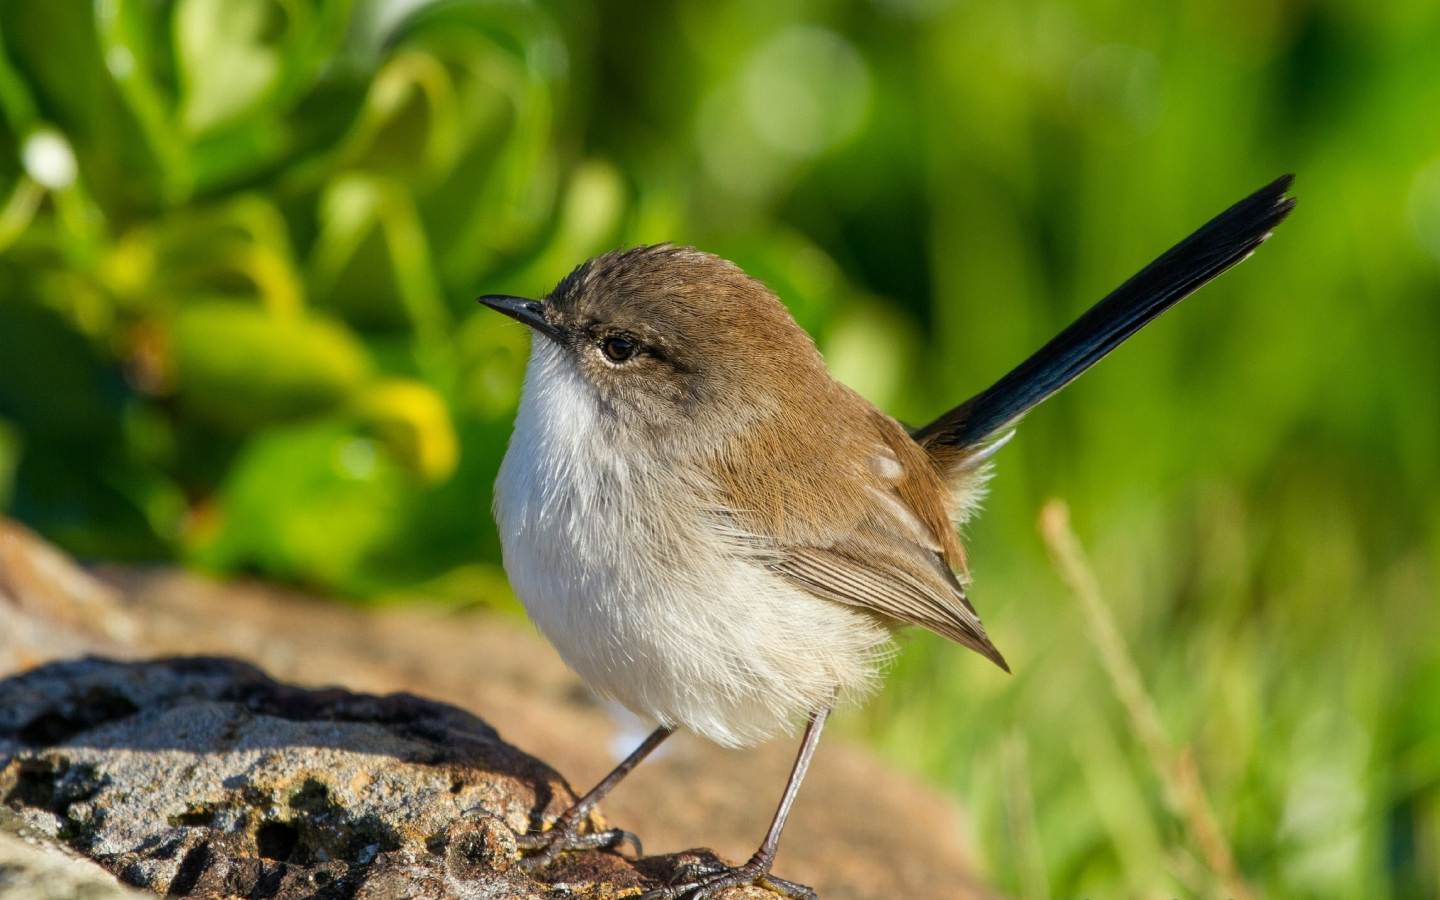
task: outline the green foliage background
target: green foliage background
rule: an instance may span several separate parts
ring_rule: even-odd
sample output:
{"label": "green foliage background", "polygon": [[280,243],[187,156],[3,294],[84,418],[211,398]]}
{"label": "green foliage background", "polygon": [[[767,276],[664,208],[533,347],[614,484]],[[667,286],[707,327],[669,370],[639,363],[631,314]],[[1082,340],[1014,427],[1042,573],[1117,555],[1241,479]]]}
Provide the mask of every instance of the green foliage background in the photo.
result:
{"label": "green foliage background", "polygon": [[1440,436],[1440,7],[1423,0],[1176,0],[568,0],[423,3],[418,0],[0,0],[0,506],[85,558],[181,561],[216,572],[254,572],[361,599],[425,597],[509,605],[488,500],[523,375],[526,336],[470,299],[489,290],[539,295],[584,257],[624,244],[674,239],[727,255],[778,289],[843,378],[898,417],[921,422],[987,384],[1124,278],[1220,209],[1284,171],[1298,171],[1299,210],[1256,257],[1168,315],[1031,418],[1002,454],[987,511],[970,530],[977,605],[1018,674],[1010,678],[929,634],[910,639],[882,696],[847,725],[964,802],[983,876],[1023,898],[1223,896],[1165,799],[1034,532],[1043,499],[1065,496],[1170,735],[1191,748],[1246,879],[1265,897],[1440,897],[1440,635],[1435,604]]}

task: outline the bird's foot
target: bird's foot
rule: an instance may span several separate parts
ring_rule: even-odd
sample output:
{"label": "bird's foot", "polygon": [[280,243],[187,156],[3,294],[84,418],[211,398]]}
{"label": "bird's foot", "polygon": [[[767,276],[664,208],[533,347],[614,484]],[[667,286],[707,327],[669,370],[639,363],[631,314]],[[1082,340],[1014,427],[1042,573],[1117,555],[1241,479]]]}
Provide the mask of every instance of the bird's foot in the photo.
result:
{"label": "bird's foot", "polygon": [[633,833],[620,829],[609,829],[588,833],[581,833],[581,821],[568,819],[562,815],[552,827],[543,831],[517,835],[517,846],[525,854],[520,861],[520,867],[525,870],[537,870],[549,864],[563,853],[594,849],[617,849],[628,843],[632,846],[637,856],[644,855],[640,839]]}
{"label": "bird's foot", "polygon": [[808,887],[778,878],[770,874],[770,861],[753,858],[742,866],[732,867],[714,863],[695,863],[682,867],[675,875],[672,884],[651,891],[641,896],[638,900],[709,900],[731,888],[753,885],[766,889],[792,900],[818,900],[817,895]]}
{"label": "bird's foot", "polygon": [[632,846],[637,857],[643,855],[643,848],[637,835],[622,829],[611,829],[589,832],[583,830],[589,818],[569,815],[572,810],[560,816],[548,829],[516,835],[516,844],[522,855],[519,865],[522,870],[533,871],[545,867],[563,853],[597,849],[617,849],[627,844]]}

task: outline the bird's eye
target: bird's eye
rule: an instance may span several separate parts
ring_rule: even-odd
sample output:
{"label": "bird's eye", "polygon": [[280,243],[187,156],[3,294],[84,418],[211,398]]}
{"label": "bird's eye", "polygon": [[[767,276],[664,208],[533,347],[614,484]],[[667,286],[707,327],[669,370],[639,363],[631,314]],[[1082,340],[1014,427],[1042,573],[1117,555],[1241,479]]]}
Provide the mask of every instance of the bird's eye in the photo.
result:
{"label": "bird's eye", "polygon": [[627,337],[615,336],[603,340],[600,346],[602,351],[609,360],[618,363],[626,361],[634,355],[636,348],[636,343]]}

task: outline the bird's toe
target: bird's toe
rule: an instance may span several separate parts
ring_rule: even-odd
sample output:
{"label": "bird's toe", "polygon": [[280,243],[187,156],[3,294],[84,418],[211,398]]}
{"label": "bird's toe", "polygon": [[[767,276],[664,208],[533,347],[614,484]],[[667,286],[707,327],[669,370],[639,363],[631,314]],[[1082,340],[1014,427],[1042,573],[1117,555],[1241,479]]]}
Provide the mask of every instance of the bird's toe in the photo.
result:
{"label": "bird's toe", "polygon": [[673,883],[646,893],[638,900],[712,900],[731,888],[753,885],[764,888],[792,900],[817,900],[816,894],[808,887],[771,876],[768,865],[753,860],[745,865],[736,867],[720,866],[699,862],[686,865],[676,872]]}

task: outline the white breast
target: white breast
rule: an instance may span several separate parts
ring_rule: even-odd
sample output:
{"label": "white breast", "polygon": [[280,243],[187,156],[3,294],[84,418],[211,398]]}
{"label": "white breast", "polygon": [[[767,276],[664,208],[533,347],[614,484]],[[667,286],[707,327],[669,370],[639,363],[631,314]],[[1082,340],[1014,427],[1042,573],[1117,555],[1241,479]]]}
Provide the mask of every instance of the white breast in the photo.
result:
{"label": "white breast", "polygon": [[535,340],[516,428],[496,484],[495,503],[507,574],[531,618],[567,662],[592,688],[656,723],[685,727],[728,746],[746,745],[784,730],[836,697],[856,696],[871,689],[889,644],[889,632],[859,611],[807,594],[767,570],[749,543],[725,532],[704,506],[699,486],[654,461],[661,455],[615,432],[616,425],[562,351],[547,340]]}

